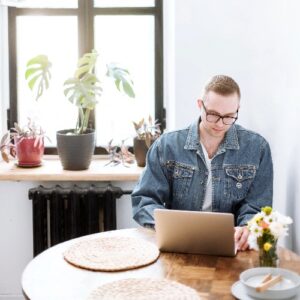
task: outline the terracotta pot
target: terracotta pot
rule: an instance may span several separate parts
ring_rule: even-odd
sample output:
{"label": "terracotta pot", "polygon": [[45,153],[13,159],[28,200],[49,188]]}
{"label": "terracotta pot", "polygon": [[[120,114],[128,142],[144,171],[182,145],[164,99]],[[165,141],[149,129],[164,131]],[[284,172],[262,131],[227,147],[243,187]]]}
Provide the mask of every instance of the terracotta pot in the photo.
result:
{"label": "terracotta pot", "polygon": [[44,153],[44,139],[42,136],[41,142],[36,142],[37,138],[33,137],[15,137],[16,154],[18,162],[18,166],[25,167],[33,167],[40,166],[42,162],[42,158]]}
{"label": "terracotta pot", "polygon": [[[137,137],[135,137],[134,140],[134,145],[133,145],[135,157],[137,162],[137,165],[141,167],[145,167],[146,163],[146,157],[148,150],[145,140],[141,139],[140,139]],[[151,146],[154,141],[153,139],[151,142]]]}

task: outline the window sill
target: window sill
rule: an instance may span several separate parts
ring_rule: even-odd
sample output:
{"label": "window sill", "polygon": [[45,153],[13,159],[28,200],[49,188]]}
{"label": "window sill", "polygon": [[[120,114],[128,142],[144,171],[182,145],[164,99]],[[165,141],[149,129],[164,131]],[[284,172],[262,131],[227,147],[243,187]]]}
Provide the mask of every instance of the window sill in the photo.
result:
{"label": "window sill", "polygon": [[137,181],[143,170],[143,168],[139,167],[135,164],[125,167],[124,165],[120,164],[116,166],[108,165],[109,159],[105,156],[94,156],[90,166],[88,170],[78,171],[68,171],[63,169],[57,155],[53,155],[49,156],[45,155],[44,157],[42,166],[34,168],[21,168],[16,166],[15,162],[12,161],[8,163],[4,162],[0,162],[0,180],[3,181]]}

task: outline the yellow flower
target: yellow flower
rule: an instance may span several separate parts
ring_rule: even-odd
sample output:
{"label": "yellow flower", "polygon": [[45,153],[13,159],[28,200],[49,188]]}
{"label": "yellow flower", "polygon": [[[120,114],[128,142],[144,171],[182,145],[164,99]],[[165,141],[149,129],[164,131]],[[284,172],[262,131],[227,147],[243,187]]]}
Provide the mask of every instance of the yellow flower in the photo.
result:
{"label": "yellow flower", "polygon": [[264,243],[263,247],[264,251],[268,252],[272,247],[272,244],[267,242],[265,243]]}
{"label": "yellow flower", "polygon": [[272,211],[272,207],[268,206],[264,207],[260,210],[263,212],[267,215],[270,215]]}
{"label": "yellow flower", "polygon": [[256,224],[259,224],[263,219],[264,218],[260,216],[256,216],[255,218],[254,216],[254,220]]}

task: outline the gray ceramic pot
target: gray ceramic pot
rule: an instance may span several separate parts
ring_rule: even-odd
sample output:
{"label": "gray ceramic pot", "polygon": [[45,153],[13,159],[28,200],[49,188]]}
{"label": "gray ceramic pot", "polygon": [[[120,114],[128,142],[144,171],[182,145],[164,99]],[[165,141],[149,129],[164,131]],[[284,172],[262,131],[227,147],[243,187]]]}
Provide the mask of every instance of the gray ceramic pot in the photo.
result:
{"label": "gray ceramic pot", "polygon": [[82,134],[69,134],[75,131],[73,129],[69,129],[65,130],[61,130],[56,132],[58,154],[62,164],[64,170],[83,170],[88,169],[91,162],[92,156],[94,152],[95,144],[95,133],[94,129],[88,129],[86,133]]}

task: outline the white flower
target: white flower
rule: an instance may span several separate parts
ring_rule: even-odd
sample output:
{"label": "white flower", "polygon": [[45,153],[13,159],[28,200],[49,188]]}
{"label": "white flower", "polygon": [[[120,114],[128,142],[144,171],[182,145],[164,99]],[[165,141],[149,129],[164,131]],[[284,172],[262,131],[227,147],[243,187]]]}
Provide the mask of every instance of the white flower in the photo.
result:
{"label": "white flower", "polygon": [[255,215],[256,220],[258,218],[264,219],[266,216],[265,212],[262,211],[258,213]]}
{"label": "white flower", "polygon": [[269,228],[272,235],[274,235],[275,238],[279,238],[279,237],[287,235],[287,228],[282,224],[278,222],[273,222],[271,223]]}
{"label": "white flower", "polygon": [[258,237],[262,236],[263,232],[262,226],[261,228],[256,222],[253,222],[253,223],[248,226],[250,227],[248,227],[250,232],[251,232],[253,236],[257,238]]}
{"label": "white flower", "polygon": [[267,207],[262,209],[262,211],[256,214],[248,223],[248,228],[250,233],[248,239],[249,247],[252,249],[258,250],[257,239],[261,237],[265,238],[265,235],[272,235],[276,240],[280,237],[288,235],[288,225],[292,223],[292,219],[281,214],[276,211],[272,211],[271,207]]}
{"label": "white flower", "polygon": [[259,249],[257,242],[257,237],[251,234],[250,234],[248,238],[248,242],[250,250],[251,249],[253,249],[258,251]]}

